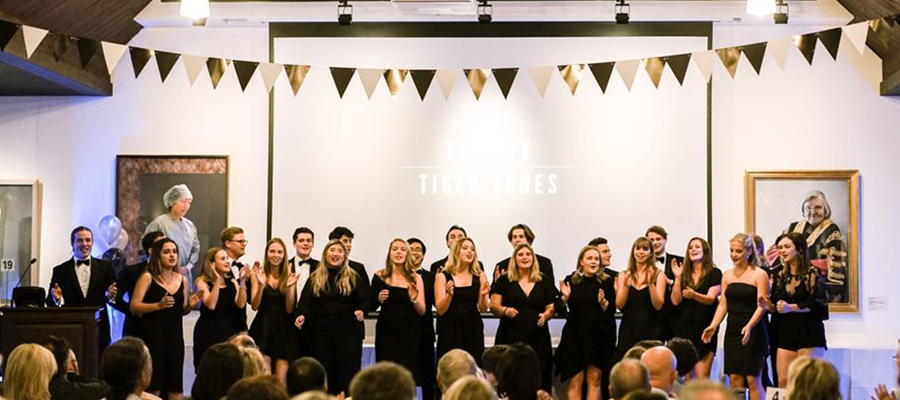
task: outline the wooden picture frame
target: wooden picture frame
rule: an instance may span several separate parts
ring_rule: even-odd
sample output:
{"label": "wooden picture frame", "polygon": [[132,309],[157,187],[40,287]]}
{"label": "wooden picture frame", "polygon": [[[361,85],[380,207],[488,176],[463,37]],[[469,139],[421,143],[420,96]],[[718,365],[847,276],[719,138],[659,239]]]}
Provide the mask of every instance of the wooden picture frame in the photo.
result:
{"label": "wooden picture frame", "polygon": [[[42,202],[42,184],[40,180],[0,180],[0,268],[0,281],[0,287],[3,291],[0,302],[5,305],[10,304],[13,288],[21,282],[21,286],[36,286],[39,281]],[[28,273],[23,275],[29,267]],[[35,260],[33,265],[30,260]]]}

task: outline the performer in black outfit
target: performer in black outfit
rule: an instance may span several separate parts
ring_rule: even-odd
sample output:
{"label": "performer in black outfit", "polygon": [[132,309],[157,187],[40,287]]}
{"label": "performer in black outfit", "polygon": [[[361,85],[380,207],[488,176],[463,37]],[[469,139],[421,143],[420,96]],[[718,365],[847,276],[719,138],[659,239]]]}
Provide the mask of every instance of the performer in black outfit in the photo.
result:
{"label": "performer in black outfit", "polygon": [[677,306],[671,303],[671,293],[673,289],[674,281],[674,275],[672,269],[673,264],[684,264],[684,259],[680,256],[666,252],[666,247],[668,236],[666,231],[662,226],[655,225],[648,228],[645,235],[650,241],[653,247],[653,255],[657,268],[664,271],[666,279],[666,292],[664,298],[664,304],[660,314],[661,321],[659,327],[659,335],[661,340],[666,341],[672,338],[675,327],[678,325],[678,314]]}
{"label": "performer in black outfit", "polygon": [[[531,229],[526,224],[518,224],[509,229],[507,237],[513,248],[522,243],[533,245],[535,235]],[[553,270],[553,265],[550,259],[539,254],[535,254],[541,273],[547,276],[551,282],[556,282]],[[501,275],[505,274],[510,263],[510,257],[508,257],[494,265],[493,281],[496,282]]]}
{"label": "performer in black outfit", "polygon": [[548,393],[552,391],[552,350],[548,322],[553,317],[555,308],[554,304],[558,294],[555,283],[540,271],[535,259],[533,250],[529,244],[521,243],[515,247],[512,257],[514,261],[505,275],[500,276],[491,289],[491,310],[500,320],[495,340],[495,344],[510,344],[522,342],[530,345],[537,354],[541,369],[541,388]]}
{"label": "performer in black outfit", "polygon": [[730,242],[730,254],[734,267],[723,274],[722,285],[722,294],[712,322],[704,331],[702,338],[704,342],[710,342],[719,325],[727,314],[728,318],[724,341],[724,373],[729,375],[729,381],[732,389],[748,387],[751,400],[760,400],[764,396],[761,377],[761,372],[767,350],[765,324],[761,323],[762,317],[765,312],[759,301],[768,296],[769,283],[766,272],[759,267],[759,256],[751,236],[741,233],[733,237]]}
{"label": "performer in black outfit", "polygon": [[434,275],[422,266],[423,260],[427,250],[425,244],[417,238],[411,238],[407,240],[410,248],[410,256],[412,260],[414,271],[421,276],[423,283],[425,311],[418,319],[417,324],[418,328],[419,358],[420,362],[419,369],[422,380],[422,394],[423,400],[435,400],[436,380],[435,335],[433,312],[434,300]]}
{"label": "performer in black outfit", "polygon": [[199,317],[194,328],[194,344],[193,351],[195,372],[199,370],[201,360],[207,349],[215,344],[227,341],[232,336],[240,332],[243,326],[239,323],[244,314],[243,310],[247,303],[246,274],[238,279],[229,277],[230,264],[225,250],[219,247],[210,248],[201,261],[202,269],[195,285],[198,289],[201,304]]}
{"label": "performer in black outfit", "polygon": [[799,356],[822,358],[827,347],[823,320],[828,318],[828,304],[825,285],[825,279],[819,271],[811,265],[809,252],[805,238],[800,233],[790,232],[778,238],[777,244],[782,263],[782,269],[773,276],[772,289],[769,301],[764,304],[769,311],[779,314],[779,339],[776,365],[779,381],[779,387],[787,387],[787,367]]}
{"label": "performer in black outfit", "polygon": [[718,334],[717,329],[709,342],[703,342],[702,337],[703,331],[711,323],[718,305],[718,300],[721,287],[722,273],[713,263],[710,245],[703,238],[695,237],[690,240],[687,247],[685,258],[688,262],[683,265],[677,264],[673,266],[674,284],[671,296],[671,303],[679,308],[679,324],[675,326],[674,336],[690,340],[694,345],[698,354],[698,361],[693,370],[693,377],[709,379],[713,359],[717,350]]}
{"label": "performer in black outfit", "polygon": [[153,365],[153,374],[147,391],[159,395],[160,391],[167,392],[169,400],[180,399],[183,392],[182,376],[183,372],[184,350],[182,319],[199,301],[199,295],[190,296],[188,291],[189,285],[187,278],[177,272],[178,260],[177,245],[171,239],[163,238],[154,244],[151,257],[146,270],[138,279],[131,305],[132,313],[140,315],[140,324],[141,336],[150,351]]}
{"label": "performer in black outfit", "polygon": [[[230,265],[229,277],[234,278],[242,275],[246,276],[250,276],[250,267],[241,262],[240,258],[246,254],[246,247],[248,243],[242,228],[233,226],[223,229],[220,235],[220,240],[223,248],[227,253]],[[247,323],[246,306],[241,309],[243,315],[239,319],[241,326],[241,331],[248,331]]]}
{"label": "performer in black outfit", "polygon": [[295,288],[298,278],[296,274],[290,273],[286,258],[286,246],[280,238],[273,238],[267,243],[265,251],[266,258],[262,269],[257,261],[252,269],[250,305],[257,313],[250,327],[249,334],[255,341],[262,353],[270,357],[274,365],[273,370],[281,383],[285,382],[288,365],[297,354],[298,340],[291,325],[293,321],[291,317],[297,302]]}
{"label": "performer in black outfit", "polygon": [[595,246],[587,246],[580,250],[575,271],[564,279],[560,284],[560,294],[559,314],[566,315],[566,321],[555,356],[556,373],[562,382],[569,380],[567,399],[582,400],[583,386],[587,381],[587,400],[600,400],[602,371],[610,368],[615,342],[615,307],[610,300],[615,298],[614,278],[607,274],[601,266],[601,255]]}
{"label": "performer in black outfit", "polygon": [[438,315],[437,322],[437,360],[451,349],[458,348],[466,351],[480,363],[484,347],[484,327],[480,313],[488,310],[489,305],[488,296],[490,288],[486,275],[479,266],[475,245],[471,238],[461,238],[454,243],[446,266],[435,278],[435,307]]}
{"label": "performer in black outfit", "polygon": [[[445,236],[446,243],[448,251],[452,251],[454,243],[459,239],[467,237],[465,229],[461,226],[453,225],[448,230]],[[437,276],[445,266],[449,258],[449,254],[445,257],[432,263],[429,271]]]}
{"label": "performer in black outfit", "polygon": [[352,269],[360,276],[364,283],[368,286],[370,285],[369,276],[363,264],[353,260],[348,260],[352,249],[352,242],[355,236],[353,232],[346,227],[338,226],[333,229],[329,234],[328,239],[331,240],[340,240],[346,249],[349,266]]}
{"label": "performer in black outfit", "polygon": [[73,257],[65,262],[53,268],[46,304],[50,307],[91,307],[99,309],[100,320],[97,338],[101,354],[110,341],[110,328],[106,305],[116,297],[117,293],[116,277],[113,269],[107,261],[91,257],[93,241],[92,231],[88,227],[80,226],[71,231],[70,240],[72,248]]}
{"label": "performer in black outfit", "polygon": [[329,392],[333,394],[348,393],[349,385],[352,378],[359,370],[362,353],[362,324],[368,309],[368,287],[357,273],[349,267],[346,248],[340,240],[331,240],[326,244],[319,267],[312,274],[304,289],[299,302],[300,318],[298,322],[302,329],[310,329],[313,356],[326,368]]}
{"label": "performer in black outfit", "polygon": [[140,335],[139,324],[139,318],[132,314],[130,308],[130,301],[134,294],[134,289],[138,279],[145,271],[151,255],[153,244],[160,239],[165,237],[162,232],[155,231],[145,234],[142,238],[141,242],[143,251],[145,256],[141,261],[135,264],[126,266],[119,272],[116,283],[117,291],[114,308],[124,314],[125,318],[122,330],[122,337],[129,336],[137,337]]}
{"label": "performer in black outfit", "polygon": [[[318,267],[319,261],[311,257],[314,244],[315,233],[308,227],[298,227],[293,234],[293,244],[296,251],[296,255],[288,260],[290,271],[298,276],[298,282],[295,286],[296,297],[298,301],[307,282],[311,273]],[[297,358],[308,356],[312,356],[308,330],[297,329],[293,332],[297,332],[298,350]],[[299,308],[295,307],[292,318],[296,327],[299,316]]]}
{"label": "performer in black outfit", "polygon": [[421,316],[425,313],[424,286],[422,278],[413,272],[413,264],[408,245],[404,240],[398,238],[391,242],[386,259],[386,267],[376,272],[372,280],[372,310],[381,308],[376,325],[375,349],[376,361],[391,361],[403,366],[411,372],[418,386],[421,385],[422,379],[419,369],[419,344],[418,323]]}
{"label": "performer in black outfit", "polygon": [[[613,279],[614,288],[616,288],[619,272],[610,268],[612,255],[607,239],[603,237],[596,237],[589,242],[588,245],[597,248],[600,253],[601,265],[601,269]],[[609,340],[602,343],[603,346],[607,346],[610,354],[614,354],[616,346],[616,333],[614,324],[614,329],[612,332],[612,336]],[[610,399],[609,384],[601,384],[600,387],[602,399],[606,400]],[[609,366],[611,367],[602,369],[602,377],[601,382],[610,382],[610,372],[612,364]],[[615,296],[609,296],[614,305]],[[613,311],[615,313],[615,307],[612,307]]]}
{"label": "performer in black outfit", "polygon": [[628,269],[620,274],[617,284],[616,293],[616,307],[622,311],[622,319],[618,334],[618,342],[613,362],[619,361],[631,347],[642,340],[661,339],[661,321],[659,315],[664,303],[664,298],[666,290],[666,281],[665,276],[657,266],[652,256],[652,245],[649,239],[645,237],[639,237],[633,244],[628,264]]}

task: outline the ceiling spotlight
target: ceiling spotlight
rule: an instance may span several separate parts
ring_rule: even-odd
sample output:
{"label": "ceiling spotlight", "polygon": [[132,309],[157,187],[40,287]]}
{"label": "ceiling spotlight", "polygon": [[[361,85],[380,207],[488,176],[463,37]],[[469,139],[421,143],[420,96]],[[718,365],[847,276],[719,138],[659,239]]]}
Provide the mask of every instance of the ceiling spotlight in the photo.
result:
{"label": "ceiling spotlight", "polygon": [[193,20],[205,20],[210,14],[210,6],[208,0],[181,0],[180,9],[180,15],[186,18],[189,18]]}
{"label": "ceiling spotlight", "polygon": [[352,16],[353,6],[348,4],[347,0],[341,0],[338,5],[338,24],[342,26],[347,26],[351,24],[352,20]]}
{"label": "ceiling spotlight", "polygon": [[787,3],[783,0],[778,0],[776,6],[776,10],[774,14],[774,20],[775,24],[787,24],[788,20],[789,8]]}
{"label": "ceiling spotlight", "polygon": [[617,4],[615,6],[615,11],[616,15],[615,18],[617,24],[628,24],[630,18],[629,13],[630,15],[630,5],[624,2],[626,0],[617,0]]}
{"label": "ceiling spotlight", "polygon": [[488,24],[492,22],[492,5],[488,4],[487,0],[480,0],[477,7],[478,21],[479,23]]}
{"label": "ceiling spotlight", "polygon": [[770,15],[776,12],[776,0],[747,0],[746,10],[748,14],[756,16],[761,16]]}

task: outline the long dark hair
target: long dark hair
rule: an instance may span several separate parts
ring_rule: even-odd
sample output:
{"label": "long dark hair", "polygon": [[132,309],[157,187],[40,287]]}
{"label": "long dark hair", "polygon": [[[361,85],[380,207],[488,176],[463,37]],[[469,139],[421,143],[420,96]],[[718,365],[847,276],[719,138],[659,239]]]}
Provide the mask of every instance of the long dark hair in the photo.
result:
{"label": "long dark hair", "polygon": [[110,387],[106,400],[124,400],[139,387],[142,382],[144,369],[151,367],[151,358],[148,350],[141,339],[127,336],[107,347],[102,356],[101,367],[101,376]]}
{"label": "long dark hair", "polygon": [[[793,244],[797,253],[798,261],[798,271],[797,275],[804,276],[808,272],[811,267],[808,245],[805,238],[800,234],[795,232],[791,232],[783,235],[778,238],[776,244],[777,245],[781,240],[786,239],[790,240]],[[786,262],[781,272],[783,276],[791,275],[790,266]]]}
{"label": "long dark hair", "polygon": [[191,392],[193,400],[218,400],[226,395],[228,391],[234,383],[243,378],[243,366],[241,352],[235,345],[226,342],[213,345],[203,354]]}
{"label": "long dark hair", "polygon": [[152,250],[152,254],[147,266],[147,270],[153,279],[159,278],[163,269],[161,258],[162,247],[167,243],[172,243],[175,247],[177,253],[177,244],[171,238],[163,238],[154,243]]}
{"label": "long dark hair", "polygon": [[[681,283],[681,290],[689,287],[692,289],[697,289],[697,288],[706,276],[715,266],[712,260],[712,252],[711,247],[705,239],[698,237],[694,237],[689,241],[685,255]],[[701,247],[703,254],[702,258],[700,262],[701,266],[701,275],[695,283],[693,280],[693,262],[690,257],[690,249],[691,243],[696,240],[700,242]]]}
{"label": "long dark hair", "polygon": [[540,363],[534,350],[528,345],[521,343],[517,343],[510,346],[497,366],[496,376],[498,381],[497,388],[499,396],[504,396],[509,400],[532,400],[536,398],[536,393],[540,388],[541,376]]}

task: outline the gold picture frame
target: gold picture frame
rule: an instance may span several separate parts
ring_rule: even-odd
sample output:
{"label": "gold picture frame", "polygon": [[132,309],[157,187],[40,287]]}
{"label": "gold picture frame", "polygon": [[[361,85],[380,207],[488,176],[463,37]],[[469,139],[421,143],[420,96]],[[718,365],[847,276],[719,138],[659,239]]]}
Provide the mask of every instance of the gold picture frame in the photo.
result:
{"label": "gold picture frame", "polygon": [[[829,311],[833,313],[859,313],[859,170],[828,170],[824,171],[745,171],[745,224],[747,232],[760,235],[769,247],[780,233],[788,231],[812,230],[807,237],[814,242],[811,246],[811,259],[822,257],[820,266],[827,264],[826,284],[829,300]],[[815,219],[806,218],[804,211],[807,201],[816,191],[823,195],[828,213],[822,221],[813,226]],[[845,247],[841,250],[838,239],[843,240]]]}

